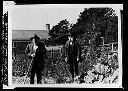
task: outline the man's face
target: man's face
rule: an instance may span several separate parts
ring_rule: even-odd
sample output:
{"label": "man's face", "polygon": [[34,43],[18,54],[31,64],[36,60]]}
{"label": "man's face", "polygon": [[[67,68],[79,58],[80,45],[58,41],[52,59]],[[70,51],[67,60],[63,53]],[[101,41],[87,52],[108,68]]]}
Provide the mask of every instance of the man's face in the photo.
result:
{"label": "man's face", "polygon": [[32,39],[32,43],[35,43],[35,39]]}
{"label": "man's face", "polygon": [[69,42],[70,40],[72,43],[73,39],[71,36],[67,38],[69,38]]}

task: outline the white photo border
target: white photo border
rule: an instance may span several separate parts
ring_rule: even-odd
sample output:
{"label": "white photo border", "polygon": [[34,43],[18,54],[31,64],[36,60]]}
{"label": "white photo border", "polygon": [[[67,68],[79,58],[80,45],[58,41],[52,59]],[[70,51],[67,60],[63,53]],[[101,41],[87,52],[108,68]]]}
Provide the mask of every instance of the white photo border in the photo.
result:
{"label": "white photo border", "polygon": [[44,8],[48,5],[52,7],[57,7],[59,6],[64,7],[66,6],[70,7],[74,6],[86,8],[100,8],[109,7],[114,9],[115,10],[116,10],[118,18],[118,50],[119,66],[119,83],[117,84],[105,84],[107,83],[103,84],[47,84],[35,85],[37,84],[33,85],[14,85],[12,82],[12,28],[11,26],[12,22],[11,18],[12,14],[12,9],[18,7],[25,7],[23,6],[28,7],[26,6],[28,5],[19,5],[10,6],[8,12],[8,82],[9,88],[22,87],[66,87],[66,88],[68,87],[73,88],[71,87],[80,88],[122,88],[122,47],[121,32],[121,10],[123,10],[123,4],[67,4],[69,5],[65,4],[61,4],[63,5],[57,4],[52,4],[54,5],[50,4],[51,5],[47,4],[38,4],[36,5],[29,5],[28,6],[32,7],[39,8]]}

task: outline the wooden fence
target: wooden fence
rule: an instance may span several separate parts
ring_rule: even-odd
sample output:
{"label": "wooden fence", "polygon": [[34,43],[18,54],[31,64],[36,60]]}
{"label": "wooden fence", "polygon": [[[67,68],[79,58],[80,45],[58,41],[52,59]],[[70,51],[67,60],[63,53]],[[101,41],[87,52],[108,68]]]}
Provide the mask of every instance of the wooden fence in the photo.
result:
{"label": "wooden fence", "polygon": [[62,55],[62,46],[57,46],[55,47],[54,45],[53,47],[49,47],[45,48],[47,49],[47,56],[50,57],[61,57]]}

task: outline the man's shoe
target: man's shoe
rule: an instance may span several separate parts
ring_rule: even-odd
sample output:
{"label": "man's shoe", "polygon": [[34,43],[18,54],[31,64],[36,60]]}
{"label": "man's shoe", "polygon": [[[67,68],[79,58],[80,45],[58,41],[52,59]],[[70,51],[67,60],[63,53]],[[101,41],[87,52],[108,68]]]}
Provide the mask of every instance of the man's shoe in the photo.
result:
{"label": "man's shoe", "polygon": [[79,76],[76,76],[74,79],[74,81],[75,83],[79,83],[79,78],[78,80]]}

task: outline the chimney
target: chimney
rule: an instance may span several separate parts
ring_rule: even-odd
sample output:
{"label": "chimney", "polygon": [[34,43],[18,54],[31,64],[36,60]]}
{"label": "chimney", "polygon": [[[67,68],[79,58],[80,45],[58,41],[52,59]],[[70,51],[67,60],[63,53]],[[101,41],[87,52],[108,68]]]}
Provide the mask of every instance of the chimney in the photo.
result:
{"label": "chimney", "polygon": [[46,24],[46,30],[48,30],[49,32],[50,28],[50,24]]}

